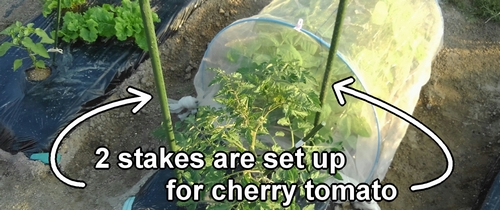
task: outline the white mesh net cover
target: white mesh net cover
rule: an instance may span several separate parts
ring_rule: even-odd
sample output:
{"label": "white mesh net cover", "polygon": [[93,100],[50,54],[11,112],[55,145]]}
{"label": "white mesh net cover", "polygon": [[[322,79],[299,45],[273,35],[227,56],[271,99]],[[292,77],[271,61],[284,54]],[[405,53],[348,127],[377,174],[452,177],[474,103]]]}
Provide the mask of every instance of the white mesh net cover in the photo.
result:
{"label": "white mesh net cover", "polygon": [[[338,49],[330,84],[352,75],[356,80],[352,87],[381,99],[408,113],[413,113],[423,85],[429,80],[432,61],[441,47],[443,34],[443,23],[442,16],[438,3],[434,0],[350,0],[346,7]],[[219,32],[209,44],[194,80],[199,106],[221,106],[212,99],[218,90],[218,86],[208,86],[215,74],[208,68],[219,68],[228,72],[234,72],[243,66],[248,59],[259,64],[279,56],[285,60],[299,60],[302,66],[313,72],[321,83],[323,76],[339,0],[274,0],[257,15],[236,21]],[[376,179],[383,180],[397,149],[407,130],[408,123],[389,113],[366,102],[347,96],[347,106],[340,107],[332,91],[328,91],[326,97],[327,113],[325,119],[327,125],[323,130],[328,130],[336,141],[342,141],[347,159],[347,164],[341,171],[345,182],[360,183],[370,183]],[[334,128],[337,126],[345,126],[350,125],[349,133]],[[290,147],[292,142],[280,141],[281,147]],[[367,207],[367,209],[378,209],[378,207]]]}

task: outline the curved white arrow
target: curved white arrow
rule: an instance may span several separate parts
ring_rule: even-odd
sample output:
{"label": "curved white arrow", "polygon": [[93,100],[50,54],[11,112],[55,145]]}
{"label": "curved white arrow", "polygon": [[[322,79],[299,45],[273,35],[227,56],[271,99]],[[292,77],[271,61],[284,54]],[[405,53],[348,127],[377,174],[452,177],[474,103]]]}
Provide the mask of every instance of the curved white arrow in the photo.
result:
{"label": "curved white arrow", "polygon": [[135,114],[141,110],[152,98],[152,97],[149,93],[142,91],[130,86],[126,89],[130,93],[136,95],[135,97],[131,97],[115,101],[105,104],[85,113],[74,120],[61,131],[58,135],[52,146],[49,156],[50,167],[52,171],[59,180],[68,185],[73,187],[80,188],[86,188],[86,182],[73,180],[64,176],[59,170],[56,160],[56,154],[63,139],[69,132],[79,124],[88,119],[98,114],[112,109],[131,104],[138,103],[132,110],[132,113]]}
{"label": "curved white arrow", "polygon": [[433,180],[426,182],[412,185],[409,189],[413,192],[421,190],[425,190],[431,188],[440,184],[446,180],[450,176],[453,171],[454,165],[453,157],[449,149],[443,141],[431,130],[426,126],[416,119],[407,113],[396,107],[380,99],[347,86],[355,82],[355,80],[353,77],[349,77],[342,80],[335,82],[332,86],[334,92],[337,100],[340,105],[344,106],[346,102],[343,94],[347,94],[374,105],[379,107],[397,116],[418,128],[436,142],[444,154],[446,158],[447,162],[447,168],[445,172],[439,177]]}

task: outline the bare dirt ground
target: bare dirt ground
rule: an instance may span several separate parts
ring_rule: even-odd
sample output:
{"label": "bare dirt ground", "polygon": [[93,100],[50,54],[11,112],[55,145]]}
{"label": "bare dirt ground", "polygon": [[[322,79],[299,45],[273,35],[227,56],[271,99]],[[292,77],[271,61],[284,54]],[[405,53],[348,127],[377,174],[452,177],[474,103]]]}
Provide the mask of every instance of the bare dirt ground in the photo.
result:
{"label": "bare dirt ground", "polygon": [[[445,22],[444,47],[434,63],[430,82],[423,88],[414,116],[438,134],[451,149],[455,160],[455,169],[451,177],[441,185],[425,191],[413,193],[409,191],[409,185],[435,178],[445,171],[445,158],[435,143],[418,130],[411,126],[396,155],[384,182],[389,182],[398,186],[399,195],[396,201],[379,203],[383,209],[477,209],[480,198],[484,193],[497,169],[496,163],[500,150],[500,73],[500,24],[492,22],[486,24],[479,20],[468,20],[449,3],[441,3]],[[61,164],[64,173],[70,177],[86,181],[88,185],[84,190],[68,187],[55,178],[47,165],[27,160],[23,155],[11,156],[0,151],[0,209],[119,209],[127,197],[135,194],[142,184],[154,171],[138,170],[119,170],[113,157],[120,151],[132,151],[139,146],[151,149],[163,144],[152,137],[151,132],[160,123],[160,110],[158,101],[153,100],[137,115],[133,116],[129,111],[132,107],[125,107],[106,112],[87,121],[73,131],[60,150],[63,156]],[[256,14],[271,0],[207,0],[190,18],[178,33],[160,46],[162,62],[169,98],[178,99],[187,95],[195,96],[192,80],[208,43],[221,29],[235,20]],[[15,20],[27,21],[40,11],[41,6],[38,0],[0,0],[0,30],[9,25]],[[129,84],[155,95],[152,75],[148,60],[134,74],[122,84],[108,101],[129,96],[125,89]],[[94,170],[94,166],[99,157],[94,154],[95,149],[103,144],[111,150],[111,170]]]}

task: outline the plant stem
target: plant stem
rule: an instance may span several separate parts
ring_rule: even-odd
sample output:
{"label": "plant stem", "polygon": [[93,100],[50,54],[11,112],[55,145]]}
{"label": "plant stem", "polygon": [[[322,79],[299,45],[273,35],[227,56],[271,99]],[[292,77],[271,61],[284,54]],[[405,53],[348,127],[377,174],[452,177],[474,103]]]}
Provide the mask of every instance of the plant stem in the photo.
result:
{"label": "plant stem", "polygon": [[[177,152],[178,151],[174,135],[172,122],[169,108],[168,101],[165,84],[163,78],[162,70],[161,65],[156,38],[156,35],[152,17],[152,14],[150,5],[149,0],[139,0],[145,32],[148,43],[148,47],[155,79],[155,82],[159,98],[162,111],[163,119],[163,125],[166,132],[166,137],[171,151]],[[178,177],[181,178],[180,173],[176,170]]]}
{"label": "plant stem", "polygon": [[[58,34],[60,22],[61,14],[61,0],[58,0],[57,7],[58,7],[56,23],[55,30],[55,37],[53,38],[54,40],[54,47],[52,48],[56,49],[58,46]],[[54,65],[57,53],[58,52],[54,52],[53,54],[52,61],[52,65]]]}
{"label": "plant stem", "polygon": [[36,69],[37,69],[36,64],[36,58],[32,51],[27,48],[24,48],[27,50],[28,54],[28,55],[32,61],[32,63],[35,68]]}
{"label": "plant stem", "polygon": [[[301,140],[304,144],[311,138],[322,128],[326,125],[326,122],[322,122],[322,123],[317,125],[302,139]],[[288,150],[289,152],[293,152],[293,151],[295,147],[295,145],[293,145],[291,146],[293,147]]]}
{"label": "plant stem", "polygon": [[[332,68],[333,70],[333,64],[334,58],[336,54],[339,37],[340,37],[341,27],[343,20],[346,3],[347,0],[340,0],[337,12],[337,14],[333,34],[330,47],[325,71],[322,84],[320,95],[320,104],[323,108],[325,101],[325,97],[327,89],[329,90],[329,84]],[[315,127],[319,122],[322,116],[322,112],[317,112],[315,118],[314,123]]]}
{"label": "plant stem", "polygon": [[262,126],[262,122],[260,122],[260,118],[258,124],[251,132],[250,130],[251,137],[252,139],[251,140],[250,151],[256,156],[257,154],[255,148],[256,143],[257,139],[257,133],[261,126]]}

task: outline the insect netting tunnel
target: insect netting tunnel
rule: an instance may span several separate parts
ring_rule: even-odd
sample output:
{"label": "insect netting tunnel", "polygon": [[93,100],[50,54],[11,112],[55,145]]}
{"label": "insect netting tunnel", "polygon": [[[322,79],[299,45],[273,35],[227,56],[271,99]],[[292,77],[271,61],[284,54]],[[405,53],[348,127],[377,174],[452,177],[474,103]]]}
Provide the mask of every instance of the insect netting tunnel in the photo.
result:
{"label": "insect netting tunnel", "polygon": [[[411,114],[416,106],[422,86],[429,81],[431,70],[431,64],[441,46],[443,34],[443,21],[438,3],[434,0],[352,0],[347,2],[337,54],[334,61],[330,84],[351,76],[357,80],[351,87],[360,91],[374,96]],[[278,57],[287,62],[296,62],[314,74],[319,84],[310,84],[319,91],[324,73],[339,1],[335,0],[274,0],[257,15],[236,21],[219,32],[209,44],[194,81],[200,105],[220,106],[212,99],[220,87],[208,85],[215,76],[211,68],[219,68],[231,73],[252,62],[261,63]],[[323,107],[325,126],[321,132],[325,132],[333,138],[335,144],[341,144],[343,153],[347,156],[347,165],[340,171],[345,177],[349,177],[352,182],[369,183],[376,179],[383,179],[398,147],[405,134],[409,124],[390,113],[354,97],[346,96],[346,106],[339,105],[332,89],[328,89]],[[282,139],[280,143],[282,147],[292,147],[291,142]]]}

